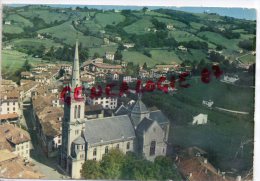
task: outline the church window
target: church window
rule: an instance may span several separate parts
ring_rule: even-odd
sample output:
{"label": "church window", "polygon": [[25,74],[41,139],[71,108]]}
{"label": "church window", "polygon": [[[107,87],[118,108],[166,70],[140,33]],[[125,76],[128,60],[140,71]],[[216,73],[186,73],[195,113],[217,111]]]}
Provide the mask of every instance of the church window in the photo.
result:
{"label": "church window", "polygon": [[79,130],[75,130],[75,135],[78,135],[79,134]]}
{"label": "church window", "polygon": [[105,154],[109,153],[108,152],[108,146],[106,146],[105,149]]}
{"label": "church window", "polygon": [[74,112],[74,119],[78,118],[76,117],[77,113],[77,105],[75,105]]}
{"label": "church window", "polygon": [[151,156],[155,155],[156,143],[155,141],[152,141],[150,145],[150,156]]}
{"label": "church window", "polygon": [[93,151],[93,156],[96,156],[97,150],[95,147]]}
{"label": "church window", "polygon": [[130,142],[127,142],[127,150],[130,149]]}
{"label": "church window", "polygon": [[79,104],[78,109],[78,118],[80,118],[80,114],[81,106]]}

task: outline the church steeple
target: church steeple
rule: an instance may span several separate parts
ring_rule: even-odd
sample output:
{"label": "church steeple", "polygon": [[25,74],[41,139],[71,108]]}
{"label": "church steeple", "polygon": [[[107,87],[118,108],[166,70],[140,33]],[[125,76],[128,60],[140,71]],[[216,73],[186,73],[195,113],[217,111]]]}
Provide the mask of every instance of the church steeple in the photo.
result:
{"label": "church steeple", "polygon": [[78,45],[78,40],[76,41],[75,52],[73,65],[72,76],[71,85],[71,89],[74,90],[74,88],[79,87],[80,85],[79,67],[79,60]]}

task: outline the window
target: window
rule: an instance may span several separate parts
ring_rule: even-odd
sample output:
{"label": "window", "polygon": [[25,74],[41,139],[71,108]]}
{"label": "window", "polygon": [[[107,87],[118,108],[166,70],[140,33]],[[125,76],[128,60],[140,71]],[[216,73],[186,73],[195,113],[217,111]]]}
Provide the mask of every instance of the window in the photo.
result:
{"label": "window", "polygon": [[80,118],[80,112],[81,106],[79,104],[78,109],[78,118]]}
{"label": "window", "polygon": [[84,158],[84,154],[81,154],[80,157],[80,159],[83,159]]}
{"label": "window", "polygon": [[105,149],[105,154],[109,153],[108,152],[108,146],[106,146]]}
{"label": "window", "polygon": [[13,111],[15,111],[15,107],[13,107]]}
{"label": "window", "polygon": [[74,119],[78,118],[76,117],[77,113],[77,105],[75,105],[74,112]]}
{"label": "window", "polygon": [[96,161],[96,158],[93,158],[94,161]]}
{"label": "window", "polygon": [[7,108],[7,111],[9,111],[9,108]]}
{"label": "window", "polygon": [[26,148],[28,148],[28,144],[27,143]]}
{"label": "window", "polygon": [[156,142],[154,141],[152,141],[150,145],[150,156],[156,155],[155,154]]}
{"label": "window", "polygon": [[119,144],[118,145],[117,143],[116,148],[119,149]]}
{"label": "window", "polygon": [[127,142],[127,147],[126,147],[128,151],[130,148],[130,142]]}
{"label": "window", "polygon": [[13,105],[15,105],[15,102],[13,102]]}
{"label": "window", "polygon": [[97,150],[95,147],[93,151],[93,156],[96,156]]}
{"label": "window", "polygon": [[7,102],[7,106],[9,106],[9,102]]}
{"label": "window", "polygon": [[75,130],[75,135],[78,135],[79,134],[79,130]]}

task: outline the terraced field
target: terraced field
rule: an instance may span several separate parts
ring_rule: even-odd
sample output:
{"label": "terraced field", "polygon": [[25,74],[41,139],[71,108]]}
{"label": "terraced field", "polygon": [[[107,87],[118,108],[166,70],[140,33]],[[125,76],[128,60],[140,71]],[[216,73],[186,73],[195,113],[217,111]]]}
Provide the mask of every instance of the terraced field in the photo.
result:
{"label": "terraced field", "polygon": [[63,42],[70,45],[74,45],[75,43],[75,41],[78,37],[79,42],[82,43],[83,46],[88,47],[95,47],[100,46],[103,42],[104,41],[99,38],[98,38],[91,36],[84,36],[82,33],[75,30],[70,21],[69,21],[60,25],[38,31],[38,33],[48,33],[57,38],[61,40],[63,40]]}
{"label": "terraced field", "polygon": [[236,50],[238,50],[239,49],[237,45],[239,41],[239,39],[228,39],[217,33],[206,31],[204,32],[202,32],[198,33],[198,36],[202,38],[204,37],[205,38],[210,42],[218,45],[221,45],[229,49]]}
{"label": "terraced field", "polygon": [[148,28],[152,28],[154,27],[152,23],[151,22],[151,17],[148,17],[144,16],[143,18],[135,22],[128,26],[124,27],[124,29],[127,33],[134,34],[144,34],[148,32]]}
{"label": "terraced field", "polygon": [[115,25],[119,23],[124,21],[125,20],[125,16],[122,15],[118,13],[106,12],[104,13],[97,13],[95,16],[95,20],[94,20],[95,22],[103,27],[105,27],[107,25]]}
{"label": "terraced field", "polygon": [[58,43],[56,43],[52,40],[48,39],[44,39],[28,38],[24,38],[22,39],[16,39],[10,42],[10,44],[14,44],[15,46],[20,48],[24,48],[32,46],[37,47],[43,46],[47,48],[48,49],[52,47],[53,45],[55,48],[62,47],[62,45]]}

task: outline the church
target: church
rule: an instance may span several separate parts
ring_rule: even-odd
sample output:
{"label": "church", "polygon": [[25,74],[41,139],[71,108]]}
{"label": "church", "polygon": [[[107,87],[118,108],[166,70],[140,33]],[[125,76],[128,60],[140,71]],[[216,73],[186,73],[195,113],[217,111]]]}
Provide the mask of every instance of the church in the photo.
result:
{"label": "church", "polygon": [[76,42],[75,55],[73,65],[71,84],[71,91],[65,95],[71,98],[70,104],[64,104],[64,115],[62,125],[62,142],[59,161],[61,166],[73,179],[77,179],[81,178],[81,172],[82,164],[87,160],[94,160],[101,161],[103,155],[108,153],[111,148],[119,149],[124,153],[129,151],[143,154],[146,159],[153,161],[157,155],[166,155],[167,144],[169,129],[169,121],[165,115],[160,110],[152,111],[148,110],[144,103],[142,102],[140,96],[138,99],[132,106],[127,106],[121,105],[115,112],[113,116],[88,120],[84,114],[86,100],[82,97],[79,101],[74,99],[74,88],[81,86],[80,77],[79,57],[78,46],[78,42]]}

